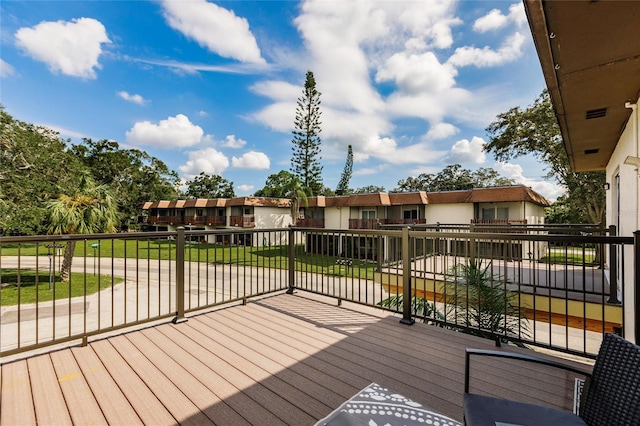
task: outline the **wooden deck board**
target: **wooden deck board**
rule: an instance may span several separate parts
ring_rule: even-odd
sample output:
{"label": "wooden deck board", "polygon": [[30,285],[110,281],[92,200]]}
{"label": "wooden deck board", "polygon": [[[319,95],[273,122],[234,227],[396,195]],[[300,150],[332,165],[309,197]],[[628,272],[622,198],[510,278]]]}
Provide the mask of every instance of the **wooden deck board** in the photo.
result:
{"label": "wooden deck board", "polygon": [[101,408],[106,419],[109,424],[124,424],[132,426],[142,424],[141,420],[129,402],[94,351],[92,346],[72,348],[71,350],[92,392]]}
{"label": "wooden deck board", "polygon": [[107,423],[98,404],[89,387],[80,368],[76,362],[70,350],[55,351],[51,355],[51,359],[68,409],[72,420],[74,424],[106,425]]}
{"label": "wooden deck board", "polygon": [[38,424],[44,424],[71,425],[72,421],[53,366],[50,358],[44,356],[27,359],[32,394],[34,401],[46,401],[46,403],[35,403],[36,417]]}
{"label": "wooden deck board", "polygon": [[139,333],[132,333],[127,336],[132,343],[155,365],[160,367],[169,380],[176,384],[181,390],[213,423],[222,425],[229,424],[235,424],[246,422],[241,416],[226,405],[209,389],[196,378],[187,371],[179,362],[164,352],[161,346],[156,345],[156,341],[149,338],[147,334]]}
{"label": "wooden deck board", "polygon": [[172,425],[177,422],[164,406],[155,396],[138,376],[135,371],[131,368],[127,362],[115,349],[108,340],[102,340],[90,344],[113,379],[118,383],[120,388],[131,406],[139,416],[143,423],[157,425]]}
{"label": "wooden deck board", "polygon": [[2,367],[2,391],[0,395],[0,403],[2,406],[0,413],[0,424],[5,425],[30,424],[35,424],[36,420],[27,363],[24,359]]}
{"label": "wooden deck board", "polygon": [[[244,306],[235,306],[193,316],[186,323],[161,325],[92,342],[86,347],[67,349],[0,366],[0,421],[1,425],[46,423],[55,418],[56,424],[73,423],[145,424],[294,425],[312,425],[368,384],[374,381],[451,417],[461,420],[464,371],[464,351],[465,347],[496,348],[492,341],[422,324],[411,326],[399,324],[399,317],[382,311],[349,304],[339,308],[334,300],[304,293],[263,298]],[[477,359],[474,363],[472,386],[482,389],[483,393],[569,406],[571,402],[571,380],[539,367]],[[497,371],[510,380],[496,377]]]}

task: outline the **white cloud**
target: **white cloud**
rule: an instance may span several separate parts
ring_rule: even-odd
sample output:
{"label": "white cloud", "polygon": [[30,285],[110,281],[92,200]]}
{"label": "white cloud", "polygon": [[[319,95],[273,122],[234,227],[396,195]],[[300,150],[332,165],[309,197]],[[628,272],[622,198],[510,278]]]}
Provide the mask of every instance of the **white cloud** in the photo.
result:
{"label": "white cloud", "polygon": [[441,122],[433,125],[425,135],[424,138],[429,141],[436,140],[444,139],[454,135],[458,133],[459,129],[455,126],[449,123],[445,123]]}
{"label": "white cloud", "polygon": [[202,172],[212,175],[216,174],[220,175],[223,171],[229,167],[229,159],[222,153],[212,148],[205,148],[205,149],[187,152],[189,160],[184,164],[178,167],[179,169],[188,180],[198,175]]}
{"label": "white cloud", "polygon": [[20,28],[15,34],[17,46],[21,48],[33,59],[46,63],[51,72],[89,79],[96,79],[95,69],[102,68],[98,61],[102,51],[102,45],[111,42],[108,37],[104,26],[101,22],[91,18],[79,18],[71,21],[43,22],[31,28]]}
{"label": "white cloud", "polygon": [[126,139],[129,144],[136,145],[153,146],[159,148],[177,148],[193,146],[205,140],[204,132],[202,128],[190,122],[189,118],[182,114],[178,114],[174,117],[170,117],[155,124],[148,121],[144,121],[135,123],[131,130],[126,132]]}
{"label": "white cloud", "polygon": [[270,162],[269,157],[265,154],[261,152],[251,151],[245,153],[240,157],[232,157],[232,163],[233,167],[259,170],[266,169],[270,169]]}
{"label": "white cloud", "polygon": [[1,59],[0,60],[0,77],[6,78],[11,76],[15,74],[15,69],[13,66]]}
{"label": "white cloud", "polygon": [[83,133],[73,130],[54,125],[44,124],[43,125],[43,126],[54,131],[59,133],[62,136],[66,136],[79,139],[86,138],[90,138],[89,136]]}
{"label": "white cloud", "polygon": [[471,141],[464,139],[458,141],[452,146],[449,154],[447,157],[450,162],[455,163],[473,163],[480,164],[485,162],[485,154],[483,150],[485,142],[481,137],[473,137]]}
{"label": "white cloud", "polygon": [[433,52],[428,52],[421,54],[409,54],[405,52],[393,54],[380,69],[376,75],[376,81],[379,82],[393,80],[401,91],[408,93],[435,92],[441,92],[454,86],[457,70],[450,64],[441,64]]}
{"label": "white cloud", "polygon": [[494,50],[487,46],[481,49],[469,46],[460,47],[456,49],[453,55],[449,58],[448,63],[458,67],[473,65],[480,68],[501,65],[505,63],[510,62],[518,58],[522,55],[522,47],[526,38],[517,31],[512,36],[508,37],[498,50]]}
{"label": "white cloud", "polygon": [[496,170],[506,177],[513,179],[516,183],[525,185],[542,195],[550,201],[553,202],[561,195],[565,193],[565,191],[560,185],[550,182],[542,180],[535,180],[524,176],[523,169],[519,164],[515,164],[503,162],[496,162],[495,167]]}
{"label": "white cloud", "polygon": [[148,102],[148,101],[144,99],[141,95],[137,94],[129,94],[128,92],[124,91],[120,91],[117,93],[119,97],[129,102],[131,102],[139,105],[143,105]]}
{"label": "white cloud", "polygon": [[199,117],[206,117],[210,114],[203,110],[201,110],[196,113]]}
{"label": "white cloud", "polygon": [[260,64],[267,63],[262,57],[255,38],[250,30],[248,21],[244,18],[236,16],[234,12],[204,0],[178,1],[169,0],[162,3],[165,18],[169,26],[179,31],[186,36],[197,41],[200,45],[221,56],[245,62]]}
{"label": "white cloud", "polygon": [[511,22],[515,23],[519,27],[523,26],[526,22],[526,15],[524,9],[524,4],[521,2],[512,4],[509,8],[509,14],[505,15],[498,9],[493,9],[485,15],[476,20],[473,25],[473,29],[478,32],[483,33],[489,31],[496,30],[506,26]]}
{"label": "white cloud", "polygon": [[244,193],[246,193],[250,192],[254,189],[254,185],[250,185],[245,184],[241,185],[238,185],[237,188],[240,191]]}
{"label": "white cloud", "polygon": [[474,23],[473,28],[475,31],[483,33],[492,30],[498,29],[508,24],[508,17],[503,14],[499,9],[492,9],[491,11],[482,17],[477,19]]}
{"label": "white cloud", "polygon": [[221,144],[222,147],[232,148],[237,149],[241,148],[245,146],[247,142],[244,140],[240,138],[236,139],[235,135],[227,135],[225,139]]}

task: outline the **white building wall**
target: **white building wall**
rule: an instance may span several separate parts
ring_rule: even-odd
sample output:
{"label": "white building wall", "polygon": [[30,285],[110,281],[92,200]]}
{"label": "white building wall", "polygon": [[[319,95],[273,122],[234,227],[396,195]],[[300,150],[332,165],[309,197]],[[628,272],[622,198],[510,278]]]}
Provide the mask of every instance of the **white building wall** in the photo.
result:
{"label": "white building wall", "polygon": [[326,207],[325,210],[325,229],[349,229],[350,207]]}
{"label": "white building wall", "polygon": [[[610,186],[606,196],[606,216],[607,224],[617,226],[618,235],[633,236],[634,232],[640,228],[640,216],[639,211],[640,193],[640,165],[623,164],[627,156],[640,158],[640,113],[636,103],[633,107],[633,111],[619,140],[606,168],[606,179]],[[635,341],[635,334],[634,313],[640,306],[634,306],[635,294],[635,286],[633,249],[628,247],[624,251],[625,261],[624,279],[625,284],[624,293],[625,308],[624,313],[624,337],[631,341]]]}
{"label": "white building wall", "polygon": [[453,204],[434,204],[426,205],[425,211],[426,223],[433,224],[439,222],[443,224],[469,224],[474,215],[474,207],[472,203],[457,203]]}

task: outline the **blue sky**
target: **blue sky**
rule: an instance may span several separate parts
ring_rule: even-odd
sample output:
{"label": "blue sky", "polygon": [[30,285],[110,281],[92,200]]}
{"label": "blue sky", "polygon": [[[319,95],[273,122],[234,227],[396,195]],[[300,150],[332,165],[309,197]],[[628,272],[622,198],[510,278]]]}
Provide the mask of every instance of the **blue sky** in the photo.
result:
{"label": "blue sky", "polygon": [[544,182],[544,168],[530,157],[499,164],[481,149],[487,138],[484,128],[500,113],[514,106],[529,106],[544,88],[544,82],[521,1],[454,1],[450,0],[376,1],[239,1],[215,2],[202,0],[134,1],[8,1],[0,3],[0,101],[13,117],[59,130],[62,137],[79,143],[81,137],[116,140],[122,146],[147,150],[187,180],[200,173],[219,174],[234,182],[236,195],[248,195],[263,187],[268,175],[290,169],[292,131],[296,100],[301,94],[306,70],[314,71],[322,103],[322,160],[324,185],[335,189],[344,166],[348,144],[352,144],[355,158],[351,188],[373,184],[392,190],[399,180],[425,172],[436,173],[448,164],[459,163],[468,168],[491,167],[554,200],[562,191],[552,182]]}

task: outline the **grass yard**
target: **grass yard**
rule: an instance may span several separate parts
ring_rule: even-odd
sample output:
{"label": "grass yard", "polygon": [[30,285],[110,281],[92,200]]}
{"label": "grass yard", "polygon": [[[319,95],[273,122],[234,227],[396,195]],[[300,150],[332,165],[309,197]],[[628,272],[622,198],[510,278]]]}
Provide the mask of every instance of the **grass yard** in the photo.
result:
{"label": "grass yard", "polygon": [[85,275],[81,273],[72,273],[70,283],[64,283],[60,281],[58,276],[53,277],[51,288],[49,282],[49,272],[45,270],[21,270],[19,276],[17,270],[3,269],[0,273],[0,306],[18,305],[18,299],[21,304],[50,301],[54,298],[54,287],[56,300],[93,294],[100,290],[108,288],[113,284],[121,283],[124,279],[105,275]]}
{"label": "grass yard", "polygon": [[[264,246],[260,247],[201,243],[187,245],[185,251],[185,260],[221,264],[235,264],[265,268],[288,269],[288,246]],[[76,245],[74,256],[81,257],[130,258],[162,260],[175,259],[176,255],[175,244],[174,240],[140,239],[117,239],[115,240],[91,240],[79,241]],[[309,253],[304,252],[301,245],[296,248],[295,265],[296,270],[301,271],[351,277],[373,279],[377,264],[369,261],[353,259],[351,266],[337,265],[336,261],[341,257]],[[23,244],[19,247],[12,245],[4,245],[0,247],[0,255],[5,256],[46,256],[49,252],[44,243],[38,244]],[[56,253],[55,262],[61,260]],[[100,244],[93,249],[92,245]]]}
{"label": "grass yard", "polygon": [[540,257],[540,262],[544,263],[565,265],[575,265],[579,266],[584,264],[588,266],[596,264],[596,253],[595,249],[591,248],[568,248],[566,250],[563,248],[550,248],[546,256]]}

